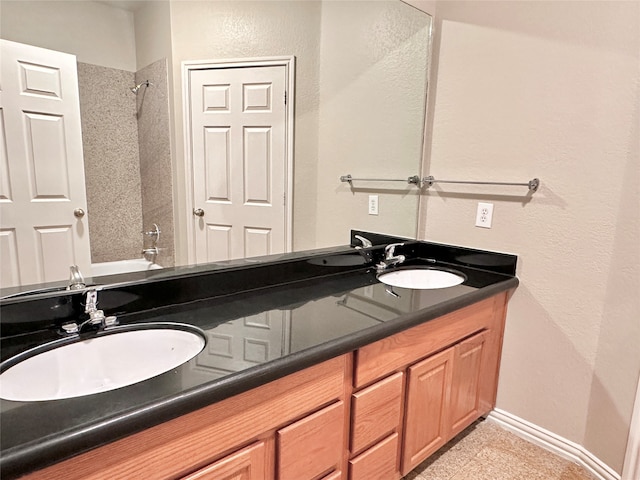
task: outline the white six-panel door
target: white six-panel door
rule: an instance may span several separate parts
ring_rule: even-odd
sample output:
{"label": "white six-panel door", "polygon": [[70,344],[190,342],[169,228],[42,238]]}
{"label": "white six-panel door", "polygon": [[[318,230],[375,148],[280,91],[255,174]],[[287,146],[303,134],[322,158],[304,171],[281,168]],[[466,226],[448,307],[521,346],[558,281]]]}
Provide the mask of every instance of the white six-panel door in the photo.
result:
{"label": "white six-panel door", "polygon": [[8,41],[0,40],[1,67],[0,80],[0,285],[4,287],[60,280],[69,277],[69,266],[75,264],[86,272],[90,272],[90,253],[87,215],[75,217],[74,212],[87,212],[85,187],[76,57],[72,55]]}
{"label": "white six-panel door", "polygon": [[197,69],[189,70],[189,122],[187,139],[190,143],[192,159],[193,215],[191,219],[195,248],[195,262],[200,263],[281,253],[288,250],[287,213],[287,114],[285,95],[287,84],[287,66],[262,66]]}

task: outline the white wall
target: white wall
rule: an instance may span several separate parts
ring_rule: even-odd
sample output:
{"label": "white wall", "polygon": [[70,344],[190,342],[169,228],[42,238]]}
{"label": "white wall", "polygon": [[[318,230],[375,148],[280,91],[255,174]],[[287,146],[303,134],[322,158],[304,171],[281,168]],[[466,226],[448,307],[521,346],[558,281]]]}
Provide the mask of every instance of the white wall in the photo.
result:
{"label": "white wall", "polygon": [[136,58],[133,16],[131,12],[116,8],[94,1],[44,1],[0,0],[0,34],[1,38],[76,55],[79,62],[114,68],[131,72],[136,71]]}
{"label": "white wall", "polygon": [[136,59],[137,64],[135,70],[138,71],[156,61],[165,58],[170,59],[172,46],[170,23],[170,6],[169,1],[147,1],[141,3],[141,7],[136,10],[134,16]]}
{"label": "white wall", "polygon": [[[522,280],[509,305],[497,406],[579,444],[619,473],[622,466],[640,362],[640,165],[639,160],[640,2],[445,1],[437,3],[437,79],[429,136],[433,143],[426,153],[425,173],[441,178],[510,181],[526,181],[538,175],[543,187],[529,199],[523,196],[527,189],[507,187],[442,186],[431,190],[423,199],[420,238],[519,254],[518,276]],[[495,203],[492,230],[473,227],[478,200]]]}
{"label": "white wall", "polygon": [[[319,161],[317,175],[317,203],[322,206],[317,211],[316,246],[343,245],[352,228],[415,238],[419,188],[406,183],[354,182],[354,189],[338,180],[340,176],[350,174],[357,178],[405,178],[418,174],[422,149],[422,135],[425,104],[430,23],[427,15],[419,15],[416,9],[401,2],[327,2],[322,7],[322,37],[320,59]],[[379,215],[368,215],[368,198],[371,194],[379,196]]]}

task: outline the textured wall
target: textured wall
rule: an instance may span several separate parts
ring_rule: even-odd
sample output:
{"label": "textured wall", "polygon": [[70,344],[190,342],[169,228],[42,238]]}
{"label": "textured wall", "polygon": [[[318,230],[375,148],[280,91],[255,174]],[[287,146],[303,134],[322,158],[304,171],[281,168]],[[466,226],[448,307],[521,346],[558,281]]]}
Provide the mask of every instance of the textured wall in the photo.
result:
{"label": "textured wall", "polygon": [[[419,188],[404,183],[370,182],[354,182],[354,188],[339,181],[339,176],[349,174],[362,178],[406,178],[419,173],[422,150],[430,18],[412,7],[397,1],[357,2],[324,2],[322,9],[322,31],[320,64],[319,153],[317,172],[317,223],[315,238],[317,247],[344,244],[352,228],[415,238]],[[379,196],[379,215],[368,215],[368,198],[371,193]]]}
{"label": "textured wall", "polygon": [[[174,266],[174,241],[171,157],[167,63],[166,60],[159,60],[136,72],[136,84],[149,80],[153,85],[141,88],[137,96],[137,109],[142,209],[143,231],[153,230],[153,223],[158,224],[162,233],[157,245],[161,250],[155,262],[165,267]],[[145,240],[145,246],[152,246],[148,236]]]}
{"label": "textured wall", "polygon": [[140,166],[138,150],[138,132],[136,114],[136,96],[129,90],[134,84],[134,73],[88,64],[78,63],[78,70],[87,199],[92,263],[140,258],[142,245],[142,219],[140,177]]}
{"label": "textured wall", "polygon": [[[437,4],[439,56],[433,115],[432,144],[425,172],[441,178],[510,181],[525,181],[539,175],[543,187],[528,200],[520,188],[441,185],[424,197],[421,238],[519,254],[519,286],[509,305],[497,406],[583,446],[616,471],[621,471],[634,395],[640,369],[640,255],[639,138],[640,2],[446,2]],[[473,227],[478,200],[495,203],[492,230]]]}
{"label": "textured wall", "polygon": [[54,1],[0,0],[0,37],[6,39],[76,55],[79,62],[132,71],[136,70],[135,35],[132,12],[112,7],[97,1],[72,1],[58,0]]}

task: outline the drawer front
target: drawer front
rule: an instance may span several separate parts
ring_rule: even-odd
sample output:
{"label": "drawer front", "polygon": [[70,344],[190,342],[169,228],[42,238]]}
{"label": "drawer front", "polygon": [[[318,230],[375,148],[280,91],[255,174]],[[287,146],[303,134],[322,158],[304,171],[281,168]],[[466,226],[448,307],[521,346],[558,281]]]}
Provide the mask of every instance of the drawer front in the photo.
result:
{"label": "drawer front", "polygon": [[263,480],[271,478],[272,473],[268,474],[266,470],[266,448],[264,442],[258,442],[224,458],[182,479],[183,480],[234,480],[238,479],[247,480]]}
{"label": "drawer front", "polygon": [[401,478],[398,466],[398,449],[399,437],[398,433],[394,433],[349,462],[350,480],[393,480]]}
{"label": "drawer front", "polygon": [[343,401],[339,401],[282,429],[277,432],[277,440],[279,459],[278,478],[282,480],[296,480],[313,479],[340,469],[344,450],[345,410]]}
{"label": "drawer front", "polygon": [[378,382],[352,395],[352,412],[351,453],[356,455],[376,442],[393,432],[398,431],[401,420],[403,384],[404,375],[401,371]]}
{"label": "drawer front", "polygon": [[321,480],[342,480],[342,472],[340,471],[336,471],[322,478]]}

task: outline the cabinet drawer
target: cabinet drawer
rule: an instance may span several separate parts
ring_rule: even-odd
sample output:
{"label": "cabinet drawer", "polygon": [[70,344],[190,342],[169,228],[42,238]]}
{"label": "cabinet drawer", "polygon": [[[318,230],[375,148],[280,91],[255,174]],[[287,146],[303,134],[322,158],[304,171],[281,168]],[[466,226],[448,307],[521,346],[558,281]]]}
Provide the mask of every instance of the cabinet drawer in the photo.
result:
{"label": "cabinet drawer", "polygon": [[350,480],[392,480],[400,478],[400,473],[398,467],[398,447],[399,437],[398,433],[394,433],[349,462]]}
{"label": "cabinet drawer", "polygon": [[340,471],[336,471],[322,478],[321,480],[342,480],[342,472]]}
{"label": "cabinet drawer", "polygon": [[229,480],[233,479],[254,480],[262,480],[271,478],[272,473],[268,474],[266,470],[266,448],[264,442],[258,442],[224,458],[185,477],[181,480]]}
{"label": "cabinet drawer", "polygon": [[355,455],[399,428],[401,417],[403,382],[404,374],[399,372],[352,395],[352,416],[351,451]]}
{"label": "cabinet drawer", "polygon": [[277,436],[278,451],[280,458],[278,469],[278,478],[282,480],[300,480],[316,478],[324,473],[328,474],[335,470],[339,470],[342,462],[345,438],[344,401],[339,401],[278,431]]}

